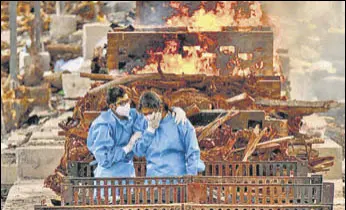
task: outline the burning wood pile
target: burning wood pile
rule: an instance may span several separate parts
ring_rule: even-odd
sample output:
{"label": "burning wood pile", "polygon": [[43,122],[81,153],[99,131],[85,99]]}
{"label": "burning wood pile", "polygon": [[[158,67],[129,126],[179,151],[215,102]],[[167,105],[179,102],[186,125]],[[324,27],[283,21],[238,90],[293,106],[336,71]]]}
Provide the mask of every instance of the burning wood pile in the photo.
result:
{"label": "burning wood pile", "polygon": [[[167,25],[183,26],[188,28],[140,28],[133,31],[121,31],[108,33],[107,69],[121,69],[127,72],[121,76],[81,73],[81,77],[86,77],[97,81],[83,98],[79,98],[75,107],[73,117],[59,124],[66,138],[65,145],[65,152],[54,174],[46,178],[45,185],[60,193],[60,184],[67,173],[67,161],[92,161],[93,157],[89,152],[86,145],[89,125],[99,115],[100,111],[107,109],[106,93],[109,88],[120,85],[125,89],[136,107],[142,91],[151,90],[157,92],[169,106],[178,106],[184,109],[195,128],[201,150],[201,159],[207,162],[220,161],[280,161],[291,160],[302,161],[307,160],[311,172],[324,171],[333,165],[333,157],[319,157],[318,152],[312,149],[312,144],[323,143],[323,139],[317,137],[304,135],[299,133],[302,117],[317,112],[324,112],[337,105],[332,101],[316,102],[288,101],[285,95],[281,95],[281,84],[285,79],[273,61],[273,33],[263,25],[266,20],[258,4],[219,3],[215,9],[208,12],[202,4],[200,9],[191,13],[180,3],[172,2],[171,6],[184,14],[168,18]],[[201,123],[206,112],[214,116],[208,122]],[[218,20],[218,25],[203,20]],[[140,65],[132,64],[138,58]],[[222,21],[226,17],[232,17],[226,22]],[[211,29],[200,26],[216,26]],[[244,5],[248,9],[241,9]]]}

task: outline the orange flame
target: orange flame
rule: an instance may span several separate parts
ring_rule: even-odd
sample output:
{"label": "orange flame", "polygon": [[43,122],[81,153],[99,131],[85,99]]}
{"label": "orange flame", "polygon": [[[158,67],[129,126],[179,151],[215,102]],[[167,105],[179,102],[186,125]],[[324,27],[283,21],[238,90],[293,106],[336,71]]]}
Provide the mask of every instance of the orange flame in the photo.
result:
{"label": "orange flame", "polygon": [[189,8],[179,2],[172,1],[174,2],[170,2],[170,6],[177,11],[177,14],[170,17],[166,19],[166,26],[187,27],[189,31],[222,31],[222,28],[228,26],[235,26],[240,28],[253,27],[263,25],[261,21],[262,15],[261,5],[257,2],[248,2],[248,11],[245,11],[244,7],[236,1],[223,1],[225,2],[217,1],[215,8],[209,11],[206,11],[205,7],[201,2],[200,8],[194,12],[190,17],[189,14]]}
{"label": "orange flame", "polygon": [[183,55],[177,52],[180,46],[178,40],[166,40],[165,43],[165,47],[162,51],[158,50],[150,50],[147,52],[151,57],[147,60],[147,64],[144,68],[137,67],[133,69],[133,73],[140,73],[138,74],[157,72],[160,68],[163,73],[188,74],[195,74],[218,75],[218,71],[215,66],[216,55],[211,53],[206,52],[205,48],[201,48],[200,46],[183,46]]}
{"label": "orange flame", "polygon": [[[271,22],[267,24],[268,19],[263,13],[259,2],[241,2],[235,1],[227,2],[217,2],[214,9],[208,10],[203,2],[199,6],[199,8],[191,13],[189,7],[178,1],[171,1],[170,5],[176,12],[176,14],[166,19],[166,26],[171,27],[187,27],[188,31],[192,32],[213,31],[223,31],[225,27],[231,26],[239,30],[248,30],[254,27],[274,24]],[[195,74],[220,75],[220,71],[216,66],[216,53],[212,53],[220,43],[201,33],[197,33],[199,43],[195,46],[179,46],[179,40],[166,40],[164,49],[151,49],[146,53],[150,56],[147,61],[147,65],[143,67],[137,67],[133,69],[132,73],[150,73],[157,72],[181,74]],[[226,66],[229,75],[247,77],[263,71],[264,65],[263,61],[253,61],[253,53],[242,53],[236,52],[234,46],[220,46],[219,51],[230,58]],[[281,66],[277,55],[275,55],[273,69],[274,75],[282,75]]]}

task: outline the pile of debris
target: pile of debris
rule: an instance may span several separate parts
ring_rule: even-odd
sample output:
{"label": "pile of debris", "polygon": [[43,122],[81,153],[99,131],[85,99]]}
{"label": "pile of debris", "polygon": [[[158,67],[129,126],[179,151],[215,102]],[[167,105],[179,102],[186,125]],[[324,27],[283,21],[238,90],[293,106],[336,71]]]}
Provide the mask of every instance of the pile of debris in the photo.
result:
{"label": "pile of debris", "polygon": [[[2,73],[1,98],[2,112],[2,116],[4,123],[5,129],[7,132],[15,128],[19,128],[23,122],[25,122],[28,118],[30,113],[35,106],[51,109],[50,98],[51,100],[51,93],[50,84],[44,81],[42,64],[39,57],[35,38],[35,32],[33,26],[30,30],[30,36],[32,44],[30,48],[31,64],[22,74],[17,76],[17,78],[13,78],[5,73]],[[6,75],[8,79],[5,79]]]}
{"label": "pile of debris", "polygon": [[[28,32],[31,30],[31,25],[30,23],[34,20],[34,16],[32,6],[30,1],[18,1],[17,10],[17,14],[18,18],[17,19],[17,31],[18,35],[22,35],[23,33]],[[51,20],[49,16],[49,14],[53,13],[54,11],[53,10],[54,2],[45,1],[45,2],[41,1],[43,2],[40,2],[41,8],[43,8],[41,11],[41,18],[43,22],[43,28],[44,32],[49,30],[49,25]],[[9,1],[2,1],[1,4],[1,31],[8,30],[9,28]]]}
{"label": "pile of debris", "polygon": [[[114,25],[121,28],[123,26],[133,24],[134,20],[134,3],[106,3],[98,1],[87,2],[83,1],[71,2],[60,2],[50,1],[40,2],[40,22],[43,24],[40,30],[40,47],[34,48],[38,42],[34,40],[36,31],[37,31],[34,7],[33,2],[21,1],[17,3],[17,55],[19,59],[19,75],[14,80],[10,75],[10,33],[9,29],[10,15],[10,3],[7,1],[1,1],[1,26],[2,30],[1,49],[1,93],[2,115],[5,134],[11,130],[19,128],[28,120],[30,114],[35,107],[39,106],[50,109],[58,107],[55,106],[56,98],[62,98],[65,92],[63,91],[63,74],[79,71],[85,63],[90,64],[89,69],[92,69],[92,73],[108,73],[106,66],[106,55],[102,47],[96,46],[93,57],[93,61],[89,63],[84,60],[82,47],[83,43],[83,26],[88,23],[103,23],[107,25]],[[61,24],[57,23],[64,21],[66,17],[73,19],[67,28],[61,29]]]}

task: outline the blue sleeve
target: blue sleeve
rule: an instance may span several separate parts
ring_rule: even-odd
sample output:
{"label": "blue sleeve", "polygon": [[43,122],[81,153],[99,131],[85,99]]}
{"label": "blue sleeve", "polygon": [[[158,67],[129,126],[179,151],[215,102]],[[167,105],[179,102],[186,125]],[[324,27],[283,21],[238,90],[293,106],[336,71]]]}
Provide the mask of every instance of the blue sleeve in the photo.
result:
{"label": "blue sleeve", "polygon": [[181,132],[182,138],[185,148],[185,155],[186,163],[187,175],[196,175],[199,170],[199,165],[201,165],[200,160],[200,150],[194,127],[192,125],[188,120],[187,122],[184,126],[184,132]]}
{"label": "blue sleeve", "polygon": [[141,157],[145,156],[146,153],[153,140],[155,136],[155,134],[147,131],[145,130],[142,134],[142,136],[135,144],[132,151],[133,151],[135,156]]}
{"label": "blue sleeve", "polygon": [[111,130],[107,124],[101,124],[91,127],[92,131],[89,131],[88,142],[88,148],[93,155],[94,155],[96,160],[101,167],[107,168],[111,167],[114,163],[119,161],[125,158],[125,154],[124,150],[120,147],[115,146],[115,140],[111,137],[116,135],[111,133]]}
{"label": "blue sleeve", "polygon": [[131,116],[133,117],[134,121],[133,128],[133,132],[139,132],[137,131],[144,133],[145,129],[146,131],[147,125],[146,121],[143,115],[139,113],[138,113],[136,109],[131,109]]}

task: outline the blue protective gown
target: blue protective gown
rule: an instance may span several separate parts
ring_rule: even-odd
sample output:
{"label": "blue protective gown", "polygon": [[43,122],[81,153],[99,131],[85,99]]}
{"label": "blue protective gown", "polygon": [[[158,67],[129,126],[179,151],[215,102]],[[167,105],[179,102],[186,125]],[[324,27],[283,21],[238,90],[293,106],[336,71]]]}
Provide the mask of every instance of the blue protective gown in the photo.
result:
{"label": "blue protective gown", "polygon": [[[135,144],[133,148],[134,154],[139,157],[145,156],[147,163],[147,172],[146,176],[154,177],[161,176],[172,176],[195,175],[200,171],[204,171],[205,167],[204,163],[200,159],[200,151],[194,127],[188,119],[184,126],[181,122],[178,126],[174,121],[174,119],[169,112],[164,119],[162,119],[159,126],[154,133],[148,132],[147,130],[143,131],[142,136]],[[145,126],[147,128],[147,121]]]}
{"label": "blue protective gown", "polygon": [[133,152],[131,152],[126,155],[122,147],[126,146],[134,132],[142,130],[145,120],[143,116],[138,114],[137,109],[131,109],[129,118],[125,120],[120,120],[109,108],[109,110],[100,114],[93,122],[89,130],[87,141],[87,146],[89,150],[94,156],[98,164],[94,172],[95,177],[135,177],[135,172],[133,164]]}

